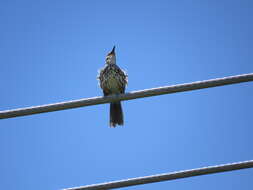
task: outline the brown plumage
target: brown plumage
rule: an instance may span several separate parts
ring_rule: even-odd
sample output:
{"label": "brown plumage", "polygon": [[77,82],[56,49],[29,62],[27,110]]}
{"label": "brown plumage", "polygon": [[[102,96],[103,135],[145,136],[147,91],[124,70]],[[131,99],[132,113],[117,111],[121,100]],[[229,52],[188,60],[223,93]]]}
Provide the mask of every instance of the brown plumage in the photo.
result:
{"label": "brown plumage", "polygon": [[[125,93],[125,88],[128,82],[128,80],[126,72],[120,69],[116,64],[115,45],[112,50],[106,57],[106,63],[105,67],[100,70],[98,78],[100,83],[100,87],[102,88],[104,95],[105,96],[109,95]],[[119,102],[114,102],[110,103],[110,127],[116,127],[116,125],[123,125],[124,123],[123,113],[121,105],[121,104],[120,100]]]}

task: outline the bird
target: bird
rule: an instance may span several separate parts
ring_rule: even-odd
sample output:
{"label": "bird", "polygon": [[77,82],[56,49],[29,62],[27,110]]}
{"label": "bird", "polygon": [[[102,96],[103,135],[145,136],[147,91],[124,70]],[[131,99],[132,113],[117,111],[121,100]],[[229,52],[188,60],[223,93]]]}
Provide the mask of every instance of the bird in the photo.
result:
{"label": "bird", "polygon": [[[116,60],[115,45],[112,50],[107,54],[106,58],[105,65],[99,72],[98,78],[100,87],[103,91],[104,96],[112,95],[116,95],[125,93],[125,89],[128,83],[128,76],[126,72],[119,67],[116,63]],[[110,119],[109,126],[114,128],[118,125],[124,125],[124,119],[122,107],[120,101],[116,101],[118,102],[111,102],[110,105]]]}

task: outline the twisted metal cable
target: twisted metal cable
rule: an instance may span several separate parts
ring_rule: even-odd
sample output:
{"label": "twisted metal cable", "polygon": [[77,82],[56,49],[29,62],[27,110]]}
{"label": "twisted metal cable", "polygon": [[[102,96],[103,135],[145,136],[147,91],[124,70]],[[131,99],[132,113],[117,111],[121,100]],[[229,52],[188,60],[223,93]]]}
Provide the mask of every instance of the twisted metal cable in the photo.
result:
{"label": "twisted metal cable", "polygon": [[109,103],[115,101],[119,101],[128,100],[147,97],[174,93],[194,90],[207,88],[220,86],[233,84],[238,83],[253,81],[253,73],[248,73],[250,74],[245,74],[214,79],[194,82],[169,86],[161,87],[150,89],[135,91],[123,94],[104,97],[98,97],[88,98],[57,103],[37,106],[22,108],[10,110],[0,111],[0,119],[3,119],[16,117],[29,115],[56,111],[68,109],[81,107],[102,104]]}
{"label": "twisted metal cable", "polygon": [[110,182],[98,184],[89,185],[80,187],[68,188],[64,190],[105,190],[131,186],[144,184],[158,182],[169,180],[173,180],[183,178],[210,174],[229,171],[242,169],[251,168],[253,167],[253,160],[248,160],[250,161],[246,161],[221,165],[212,166],[194,169],[175,172],[155,175],[143,177],[134,178],[117,181]]}

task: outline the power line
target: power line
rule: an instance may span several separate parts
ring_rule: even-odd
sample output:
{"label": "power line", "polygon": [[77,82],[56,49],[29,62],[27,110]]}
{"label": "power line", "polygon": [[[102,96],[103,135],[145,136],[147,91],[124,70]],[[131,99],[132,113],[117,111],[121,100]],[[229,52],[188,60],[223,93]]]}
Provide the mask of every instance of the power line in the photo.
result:
{"label": "power line", "polygon": [[116,95],[104,97],[97,97],[75,100],[51,104],[36,106],[16,109],[10,110],[0,111],[0,119],[3,119],[15,117],[29,115],[42,113],[62,110],[81,107],[94,105],[103,104],[115,101],[124,100],[128,100],[147,97],[174,93],[194,90],[213,87],[226,85],[245,82],[253,81],[253,73],[248,73],[250,74],[245,74],[214,79],[194,82],[192,83],[188,83],[169,86],[161,87],[150,89],[143,90],[130,92],[125,94]]}
{"label": "power line", "polygon": [[201,168],[194,169],[175,172],[142,177],[127,179],[123,180],[104,183],[98,184],[89,185],[80,187],[68,188],[64,190],[101,190],[118,188],[131,186],[144,184],[158,182],[169,180],[173,180],[183,178],[196,176],[210,174],[229,171],[243,169],[248,168],[252,168],[253,166],[253,160],[249,160],[251,161],[246,161],[221,165],[212,166]]}

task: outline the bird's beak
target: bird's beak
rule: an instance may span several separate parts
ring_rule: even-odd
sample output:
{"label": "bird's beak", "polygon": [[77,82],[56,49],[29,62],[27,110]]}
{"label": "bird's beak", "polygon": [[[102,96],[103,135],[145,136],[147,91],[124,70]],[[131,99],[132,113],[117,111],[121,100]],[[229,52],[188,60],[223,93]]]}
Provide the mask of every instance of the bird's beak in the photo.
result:
{"label": "bird's beak", "polygon": [[111,54],[115,54],[115,45],[110,53]]}

